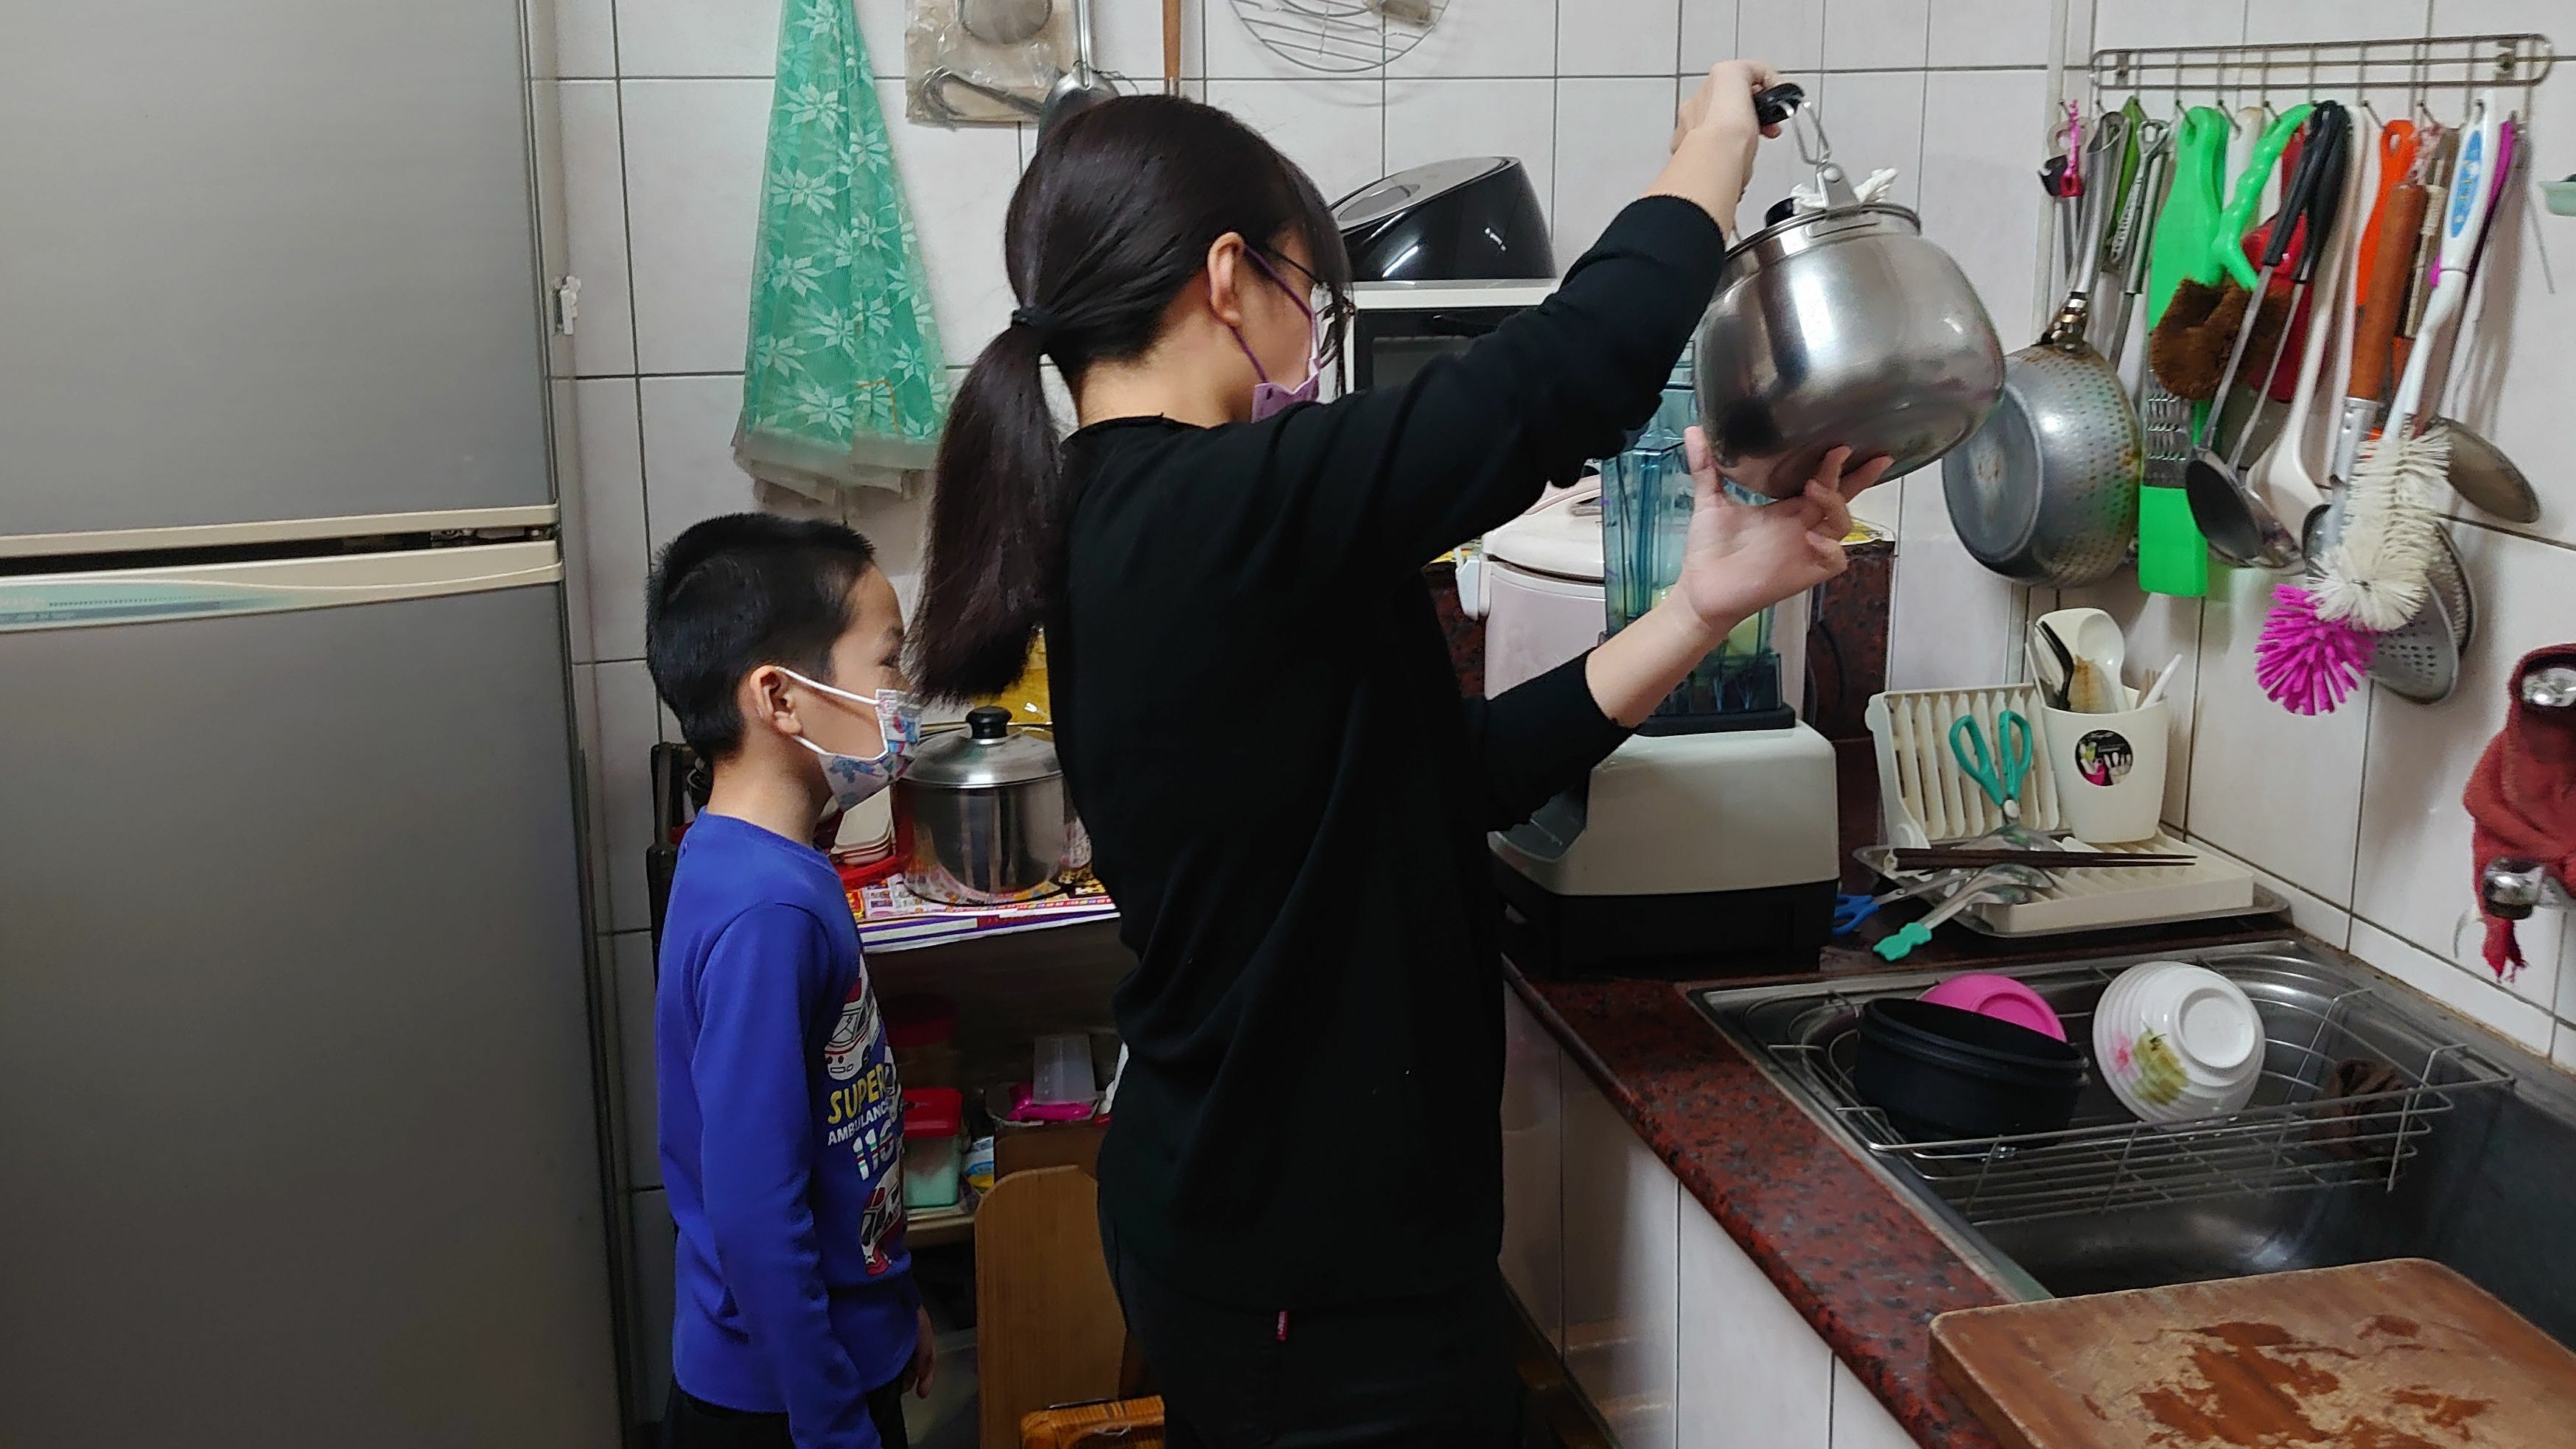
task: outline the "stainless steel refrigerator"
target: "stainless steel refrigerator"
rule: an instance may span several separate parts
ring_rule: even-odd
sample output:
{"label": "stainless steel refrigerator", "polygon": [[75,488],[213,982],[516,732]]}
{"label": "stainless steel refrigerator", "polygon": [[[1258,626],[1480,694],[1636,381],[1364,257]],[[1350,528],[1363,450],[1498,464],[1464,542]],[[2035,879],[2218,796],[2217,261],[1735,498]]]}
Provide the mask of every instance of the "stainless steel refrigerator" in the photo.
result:
{"label": "stainless steel refrigerator", "polygon": [[0,4],[0,1312],[0,1443],[30,1446],[611,1446],[619,1407],[591,966],[587,964],[525,72],[519,0],[11,0]]}

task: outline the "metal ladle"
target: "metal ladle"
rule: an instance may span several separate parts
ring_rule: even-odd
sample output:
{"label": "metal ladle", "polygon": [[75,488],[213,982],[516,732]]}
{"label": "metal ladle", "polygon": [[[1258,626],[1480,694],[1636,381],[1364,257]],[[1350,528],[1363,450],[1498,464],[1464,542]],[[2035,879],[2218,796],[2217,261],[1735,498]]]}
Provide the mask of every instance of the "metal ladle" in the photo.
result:
{"label": "metal ladle", "polygon": [[1039,125],[1041,137],[1070,116],[1119,94],[1093,66],[1090,0],[1072,0],[1076,39],[1076,61],[1074,69],[1060,76],[1051,87],[1040,112]]}
{"label": "metal ladle", "polygon": [[[2219,416],[2242,366],[2273,278],[2288,257],[2291,241],[2305,218],[2305,245],[2294,265],[2294,284],[2274,353],[2258,375],[2258,387],[2267,388],[2285,352],[2299,305],[2342,202],[2343,174],[2350,128],[2347,112],[2327,102],[2317,107],[2309,138],[2273,223],[2265,256],[2217,392]],[[2222,455],[2214,437],[2187,466],[2185,480],[2194,517],[2213,548],[2230,562],[2271,569],[2291,568],[2303,559],[2300,543],[2248,481],[2244,464],[2258,409],[2248,407],[2231,451]]]}

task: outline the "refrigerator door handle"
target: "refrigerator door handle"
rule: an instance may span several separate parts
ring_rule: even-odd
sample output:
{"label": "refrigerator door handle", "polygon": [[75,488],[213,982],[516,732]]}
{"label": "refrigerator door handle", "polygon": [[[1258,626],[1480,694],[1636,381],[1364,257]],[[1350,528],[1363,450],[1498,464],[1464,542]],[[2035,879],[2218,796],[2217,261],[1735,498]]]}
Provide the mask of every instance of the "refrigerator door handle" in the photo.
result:
{"label": "refrigerator door handle", "polygon": [[0,633],[313,609],[558,584],[564,577],[560,546],[550,539],[384,552],[0,577]]}

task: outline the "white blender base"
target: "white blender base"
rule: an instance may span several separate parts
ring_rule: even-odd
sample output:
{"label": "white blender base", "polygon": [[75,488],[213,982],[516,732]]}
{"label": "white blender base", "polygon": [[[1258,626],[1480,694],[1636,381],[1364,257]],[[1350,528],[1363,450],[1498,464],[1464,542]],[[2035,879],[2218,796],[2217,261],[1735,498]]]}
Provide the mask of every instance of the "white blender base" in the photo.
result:
{"label": "white blender base", "polygon": [[1503,863],[1539,887],[1558,896],[1692,895],[1832,882],[1840,877],[1835,752],[1822,736],[1803,723],[1784,729],[1631,738],[1591,772],[1586,786],[1549,801],[1529,823],[1489,837]]}

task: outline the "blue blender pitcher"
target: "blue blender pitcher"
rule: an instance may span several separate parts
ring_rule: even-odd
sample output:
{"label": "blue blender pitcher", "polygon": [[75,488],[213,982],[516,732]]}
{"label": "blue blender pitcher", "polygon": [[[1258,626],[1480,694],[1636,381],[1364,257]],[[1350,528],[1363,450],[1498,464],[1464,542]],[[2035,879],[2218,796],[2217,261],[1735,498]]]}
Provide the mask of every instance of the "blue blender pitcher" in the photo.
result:
{"label": "blue blender pitcher", "polygon": [[[1681,433],[1695,417],[1690,358],[1686,353],[1669,380],[1655,415],[1621,454],[1600,463],[1605,629],[1613,635],[1652,608],[1679,579],[1695,490]],[[1787,727],[1793,717],[1782,705],[1778,656],[1771,646],[1772,611],[1764,610],[1736,628],[1656,710],[1644,728],[1648,734],[1697,730]]]}

